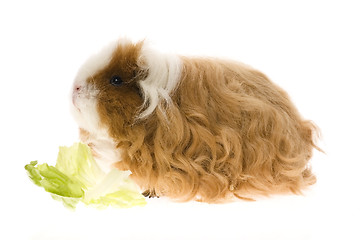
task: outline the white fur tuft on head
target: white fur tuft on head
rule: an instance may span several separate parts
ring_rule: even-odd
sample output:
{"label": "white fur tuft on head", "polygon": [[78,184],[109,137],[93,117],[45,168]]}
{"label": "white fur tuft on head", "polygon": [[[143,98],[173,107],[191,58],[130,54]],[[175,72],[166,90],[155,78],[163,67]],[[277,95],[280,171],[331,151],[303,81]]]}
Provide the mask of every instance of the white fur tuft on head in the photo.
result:
{"label": "white fur tuft on head", "polygon": [[145,79],[140,81],[139,84],[144,96],[143,111],[140,113],[139,118],[144,118],[150,115],[156,109],[159,104],[161,100],[165,100],[168,105],[171,104],[172,101],[170,96],[172,92],[177,86],[179,82],[181,76],[182,68],[182,64],[181,60],[177,55],[171,54],[165,54],[154,50],[150,47],[148,43],[144,43],[141,51],[141,55],[138,61],[141,67],[148,71],[148,75]]}

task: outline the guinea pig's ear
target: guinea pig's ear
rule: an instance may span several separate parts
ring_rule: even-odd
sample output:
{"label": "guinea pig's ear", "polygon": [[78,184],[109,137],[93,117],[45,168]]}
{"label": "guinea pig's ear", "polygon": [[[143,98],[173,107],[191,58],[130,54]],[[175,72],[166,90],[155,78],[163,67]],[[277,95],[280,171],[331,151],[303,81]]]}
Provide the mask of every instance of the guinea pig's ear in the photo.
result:
{"label": "guinea pig's ear", "polygon": [[148,77],[149,73],[149,70],[147,69],[145,69],[141,67],[137,67],[137,69],[133,70],[133,79],[131,80],[138,81],[143,80]]}
{"label": "guinea pig's ear", "polygon": [[146,63],[146,61],[144,57],[141,53],[144,45],[145,44],[145,40],[144,40],[136,43],[135,48],[136,49],[138,50],[138,58],[134,66],[136,67],[133,69],[132,76],[132,81],[138,82],[139,81],[143,80],[148,77],[149,73],[148,67]]}

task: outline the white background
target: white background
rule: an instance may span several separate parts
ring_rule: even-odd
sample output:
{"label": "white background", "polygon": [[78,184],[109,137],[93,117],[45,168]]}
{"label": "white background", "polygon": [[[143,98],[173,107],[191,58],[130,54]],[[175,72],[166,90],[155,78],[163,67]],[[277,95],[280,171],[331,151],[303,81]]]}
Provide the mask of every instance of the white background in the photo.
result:
{"label": "white background", "polygon": [[[1,184],[0,239],[326,239],[332,237],[340,239],[360,239],[360,195],[360,128],[361,36],[361,9],[356,1],[221,1],[98,1],[0,1],[0,90]],[[197,203],[173,203],[163,199],[150,200],[147,206],[142,208],[96,210],[80,205],[75,212],[68,211],[41,189],[32,184],[28,179],[23,166],[33,160],[55,164],[58,145],[69,145],[78,140],[77,127],[69,112],[69,94],[72,82],[78,68],[87,57],[101,47],[122,35],[137,39],[147,38],[151,40],[162,50],[172,51],[182,54],[220,56],[236,59],[261,70],[288,92],[304,117],[312,120],[322,129],[323,139],[320,144],[327,154],[315,153],[312,163],[319,182],[303,196],[289,196],[275,197],[254,202],[239,202],[221,205],[212,205]]]}

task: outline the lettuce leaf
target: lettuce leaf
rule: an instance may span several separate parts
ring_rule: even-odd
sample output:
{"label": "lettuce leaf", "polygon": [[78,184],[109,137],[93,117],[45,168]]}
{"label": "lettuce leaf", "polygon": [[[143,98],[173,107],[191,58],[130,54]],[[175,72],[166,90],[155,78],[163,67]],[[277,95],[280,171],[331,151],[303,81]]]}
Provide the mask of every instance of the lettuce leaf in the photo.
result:
{"label": "lettuce leaf", "polygon": [[38,165],[38,161],[33,161],[26,165],[25,168],[30,179],[37,185],[41,187],[46,191],[52,194],[52,197],[56,200],[62,201],[65,206],[71,209],[75,209],[77,204],[81,201],[85,204],[100,208],[105,208],[109,206],[118,207],[123,207],[144,206],[146,202],[138,187],[129,177],[131,171],[121,171],[114,168],[108,173],[103,172],[97,164],[92,155],[89,147],[82,143],[76,143],[70,147],[60,147],[56,164],[56,166],[50,166],[46,163]]}

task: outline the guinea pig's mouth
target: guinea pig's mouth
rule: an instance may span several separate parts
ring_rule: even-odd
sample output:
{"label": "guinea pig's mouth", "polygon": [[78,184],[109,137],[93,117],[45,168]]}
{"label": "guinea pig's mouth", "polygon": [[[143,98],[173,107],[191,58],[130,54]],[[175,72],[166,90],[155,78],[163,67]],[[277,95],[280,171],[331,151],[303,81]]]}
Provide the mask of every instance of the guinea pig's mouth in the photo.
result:
{"label": "guinea pig's mouth", "polygon": [[77,111],[81,112],[80,108],[78,107],[80,106],[77,106],[78,95],[75,93],[73,93],[72,96],[72,103],[75,109],[77,109]]}

